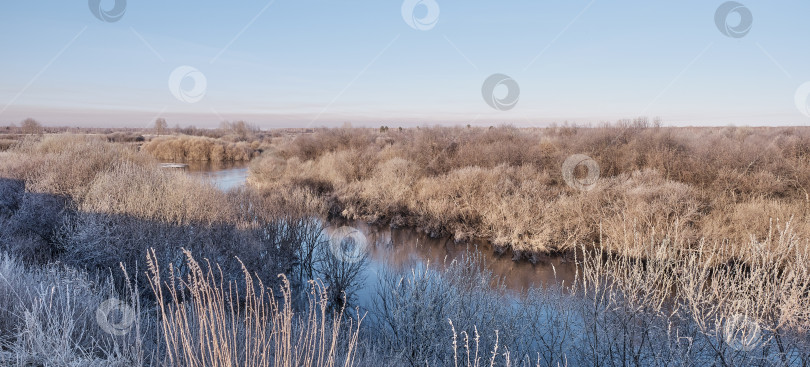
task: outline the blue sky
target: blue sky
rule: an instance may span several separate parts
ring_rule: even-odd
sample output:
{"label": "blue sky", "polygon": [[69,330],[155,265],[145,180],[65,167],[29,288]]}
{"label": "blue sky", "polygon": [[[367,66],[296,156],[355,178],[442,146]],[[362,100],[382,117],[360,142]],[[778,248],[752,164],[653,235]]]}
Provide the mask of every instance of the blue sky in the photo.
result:
{"label": "blue sky", "polygon": [[[28,1],[5,1],[0,7],[0,47],[0,126],[33,117],[48,125],[148,127],[156,117],[166,117],[170,125],[217,126],[221,120],[246,120],[264,127],[336,126],[348,121],[357,126],[402,126],[448,124],[543,126],[553,122],[599,122],[640,116],[661,117],[665,123],[675,125],[807,125],[810,119],[795,106],[797,88],[810,80],[810,50],[808,46],[810,1],[740,1],[754,15],[750,32],[741,38],[726,37],[715,24],[715,12],[724,1],[696,1],[514,0],[488,1],[434,0],[439,10],[437,21],[421,30],[410,27],[403,16],[403,2],[394,0],[316,1],[299,0],[187,1],[129,1],[122,18],[108,23],[95,17],[87,1]],[[481,86],[491,74],[506,74],[520,85],[520,99],[513,109],[501,111],[485,103]],[[173,70],[189,65],[206,78],[204,95],[192,104],[173,95],[169,80]],[[431,14],[425,4],[415,0],[415,20]],[[175,91],[193,90],[194,80],[185,77]],[[100,10],[113,10],[114,0],[101,0]],[[741,21],[734,12],[727,19],[732,27]],[[502,85],[495,90],[496,99],[508,93]]]}

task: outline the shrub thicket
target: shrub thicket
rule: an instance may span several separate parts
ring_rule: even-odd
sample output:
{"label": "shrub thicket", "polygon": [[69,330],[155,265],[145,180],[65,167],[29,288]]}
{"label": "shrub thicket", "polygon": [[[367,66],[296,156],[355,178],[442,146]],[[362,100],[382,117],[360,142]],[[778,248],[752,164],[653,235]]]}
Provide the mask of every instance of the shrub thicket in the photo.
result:
{"label": "shrub thicket", "polygon": [[230,142],[220,139],[197,136],[165,136],[155,138],[144,144],[142,149],[159,160],[179,162],[184,161],[210,161],[214,162],[229,161],[248,161],[257,154],[259,147],[259,141],[249,143],[244,141]]}
{"label": "shrub thicket", "polygon": [[[286,141],[277,150],[267,152],[251,166],[250,183],[265,190],[302,186],[318,193],[332,213],[348,218],[401,226],[415,226],[435,236],[451,235],[460,241],[479,237],[527,256],[540,252],[570,251],[582,244],[600,243],[615,252],[637,256],[632,235],[637,234],[648,240],[670,240],[692,248],[702,240],[719,247],[733,246],[741,258],[753,255],[746,247],[752,236],[760,240],[789,222],[797,235],[810,239],[810,128],[667,128],[639,120],[595,127],[564,126],[544,129],[490,128],[426,128],[379,132],[371,129],[327,129]],[[600,167],[600,178],[588,192],[569,187],[561,168],[565,160],[576,153],[590,156]],[[572,174],[579,179],[584,170],[580,165]]]}
{"label": "shrub thicket", "polygon": [[[803,130],[689,129],[646,128],[639,123],[592,129],[565,127],[545,130],[491,129],[426,129],[399,131],[334,130],[297,138],[256,163],[250,181],[263,192],[250,187],[224,192],[180,172],[161,170],[154,159],[127,146],[87,137],[61,136],[31,137],[0,156],[0,365],[412,365],[520,366],[597,365],[810,365],[810,278],[806,186],[809,151]],[[437,235],[452,233],[461,238],[482,236],[526,254],[548,250],[571,250],[579,265],[575,282],[510,294],[474,251],[436,271],[429,265],[412,268],[383,268],[370,293],[368,313],[347,309],[339,296],[352,294],[363,265],[331,257],[323,225],[313,214],[326,212],[420,227]],[[580,192],[566,186],[558,166],[580,143],[600,165],[604,175],[591,191]],[[133,310],[132,330],[120,336],[109,334],[96,318],[99,306],[114,298]],[[774,143],[757,150],[746,145],[771,139]]]}

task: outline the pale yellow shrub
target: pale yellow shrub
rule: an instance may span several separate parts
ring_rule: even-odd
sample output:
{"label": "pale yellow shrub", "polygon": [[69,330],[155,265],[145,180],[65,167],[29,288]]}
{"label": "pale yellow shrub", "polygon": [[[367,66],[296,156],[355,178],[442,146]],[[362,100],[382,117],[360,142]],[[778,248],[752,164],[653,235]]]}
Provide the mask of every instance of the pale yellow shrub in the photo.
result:
{"label": "pale yellow shrub", "polygon": [[154,163],[149,157],[139,154],[129,147],[104,142],[101,138],[65,134],[47,135],[40,139],[29,139],[17,148],[5,153],[0,163],[0,175],[25,180],[28,191],[65,195],[81,199],[89,186],[99,173],[109,170],[114,162],[127,162],[137,165],[149,165]]}
{"label": "pale yellow shrub", "polygon": [[[290,185],[310,189],[346,218],[415,226],[435,236],[451,235],[460,240],[484,238],[501,248],[510,248],[522,254],[553,251],[570,251],[580,244],[603,246],[614,252],[636,257],[640,235],[646,241],[668,241],[686,249],[696,247],[702,239],[708,243],[726,243],[741,250],[728,255],[742,257],[751,232],[758,240],[769,234],[770,218],[777,218],[781,224],[793,217],[793,228],[800,238],[810,238],[808,215],[810,203],[810,128],[665,128],[642,118],[594,127],[568,127],[543,129],[491,128],[427,128],[384,131],[365,129],[329,129],[296,138],[276,141],[272,158],[252,167],[250,182],[256,187],[273,190]],[[573,154],[586,154],[599,164],[601,175],[594,189],[584,192],[566,186],[561,168],[563,161]],[[275,173],[273,160],[286,162],[282,174]],[[758,210],[766,199],[774,209]]]}
{"label": "pale yellow shrub", "polygon": [[165,136],[156,138],[144,144],[142,149],[159,160],[170,161],[247,161],[254,157],[256,149],[246,142],[229,142],[224,140],[207,137],[179,135],[181,136]]}
{"label": "pale yellow shrub", "polygon": [[84,211],[128,215],[143,219],[180,224],[200,222],[212,223],[217,222],[226,222],[232,219],[234,215],[224,193],[208,182],[194,178],[182,172],[163,170],[155,166],[140,167],[130,164],[123,163],[114,165],[112,169],[99,175],[90,183],[87,195],[81,203],[80,209]]}

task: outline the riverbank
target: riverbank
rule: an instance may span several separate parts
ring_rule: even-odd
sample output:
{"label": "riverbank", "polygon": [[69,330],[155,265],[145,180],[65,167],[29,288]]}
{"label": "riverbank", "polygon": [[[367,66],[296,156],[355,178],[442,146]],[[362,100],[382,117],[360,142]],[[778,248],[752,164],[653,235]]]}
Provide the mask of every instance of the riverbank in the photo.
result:
{"label": "riverbank", "polygon": [[[806,330],[810,329],[810,254],[806,243],[788,227],[744,244],[760,255],[739,263],[717,262],[732,256],[704,242],[691,249],[632,236],[639,258],[580,244],[572,277],[553,266],[554,280],[516,293],[479,250],[450,244],[422,245],[427,237],[410,232],[358,230],[354,221],[327,227],[313,213],[329,212],[321,195],[306,185],[281,186],[268,192],[251,185],[225,191],[186,172],[159,168],[159,161],[131,147],[87,137],[46,134],[0,154],[0,359],[18,364],[159,366],[204,358],[220,364],[247,365],[268,355],[283,364],[291,354],[346,365],[452,365],[460,353],[487,355],[498,365],[569,365],[622,364],[629,359],[643,365],[799,365],[810,362]],[[375,266],[370,257],[390,259],[394,266]],[[501,258],[501,265],[538,267]],[[332,349],[311,349],[312,343],[336,346]],[[291,340],[291,335],[304,335],[305,344]],[[410,255],[426,251],[422,259]]]}
{"label": "riverbank", "polygon": [[451,236],[460,241],[482,239],[531,260],[543,253],[563,253],[584,245],[596,244],[616,254],[641,257],[645,244],[666,241],[682,249],[691,249],[702,243],[725,256],[717,261],[748,261],[759,255],[746,245],[753,238],[760,241],[789,226],[803,241],[810,238],[810,128],[664,128],[639,120],[591,128],[565,126],[545,129],[489,128],[427,128],[402,130],[330,129],[288,140],[252,163],[249,183],[261,190],[302,189],[322,201],[330,214],[349,219],[400,227],[412,226],[435,237]]}

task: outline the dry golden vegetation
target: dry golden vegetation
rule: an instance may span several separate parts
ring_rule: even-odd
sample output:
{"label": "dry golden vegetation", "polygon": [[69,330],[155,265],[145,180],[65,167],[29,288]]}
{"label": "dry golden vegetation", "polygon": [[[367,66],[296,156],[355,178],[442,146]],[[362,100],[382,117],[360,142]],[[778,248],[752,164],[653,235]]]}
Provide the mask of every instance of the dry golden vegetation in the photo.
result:
{"label": "dry golden vegetation", "polygon": [[[437,128],[382,132],[358,129],[327,130],[294,138],[268,152],[252,166],[251,187],[223,192],[184,173],[160,169],[156,159],[129,144],[110,143],[105,136],[49,135],[31,136],[0,155],[0,365],[95,365],[176,366],[229,365],[591,366],[596,365],[680,366],[810,365],[810,248],[808,244],[807,193],[810,142],[808,129],[688,128],[654,128],[640,122],[599,128],[493,129]],[[430,264],[404,269],[380,266],[368,296],[369,313],[357,312],[336,298],[357,288],[355,266],[333,256],[315,214],[328,212],[398,225],[415,225],[437,235],[452,233],[458,238],[484,237],[524,255],[545,251],[570,251],[579,264],[574,284],[554,284],[519,295],[509,294],[475,249],[437,271]],[[601,178],[592,190],[580,191],[565,185],[560,166],[574,153],[589,154],[601,167]],[[99,305],[112,298],[123,301],[136,316],[126,335],[111,335],[96,319]]]}
{"label": "dry golden vegetation", "polygon": [[[598,243],[615,253],[639,256],[636,235],[648,242],[668,241],[677,247],[696,248],[701,241],[739,259],[754,256],[746,245],[753,239],[761,240],[788,225],[803,241],[810,237],[810,128],[683,128],[657,127],[642,119],[595,127],[562,126],[544,129],[492,128],[428,128],[378,131],[369,129],[330,129],[288,140],[253,163],[249,183],[266,190],[292,186],[310,189],[328,203],[334,215],[400,226],[415,226],[435,236],[451,235],[460,240],[483,238],[504,249],[513,249],[518,257],[539,252],[571,251],[581,244]],[[566,185],[561,168],[567,157],[583,153],[599,164],[601,176],[591,190],[581,191]]]}
{"label": "dry golden vegetation", "polygon": [[230,142],[215,138],[181,135],[183,136],[168,136],[155,138],[144,144],[142,149],[158,159],[168,161],[211,161],[215,162],[226,161],[247,161],[257,155],[260,145],[259,141],[247,142]]}
{"label": "dry golden vegetation", "polygon": [[158,136],[151,139],[142,146],[143,150],[160,160],[179,162],[183,161],[206,162],[241,161],[248,161],[258,155],[269,146],[273,136],[281,133],[266,134],[262,132],[255,126],[243,121],[229,122],[223,122],[218,129],[199,129],[192,127],[183,129],[177,128],[171,130],[175,135],[161,136],[164,134],[170,132],[164,119],[158,119],[155,123],[155,132]]}
{"label": "dry golden vegetation", "polygon": [[107,170],[115,164],[124,164],[131,163],[145,165],[154,162],[148,156],[136,153],[134,149],[119,145],[105,144],[103,138],[77,135],[48,135],[41,138],[35,137],[28,138],[15,148],[0,155],[0,170],[6,178],[20,179],[26,182],[26,188],[32,192],[71,196],[80,199],[86,195],[98,173]]}
{"label": "dry golden vegetation", "polygon": [[[47,135],[41,138],[30,138],[14,149],[0,153],[0,175],[4,180],[4,210],[2,217],[10,216],[0,239],[7,249],[26,260],[50,261],[53,254],[63,254],[65,263],[98,268],[114,268],[121,261],[134,267],[138,259],[152,246],[161,250],[166,259],[182,258],[178,248],[183,246],[205,256],[236,266],[232,256],[239,256],[255,270],[264,269],[271,273],[284,272],[292,261],[293,244],[300,240],[305,231],[289,224],[307,222],[303,214],[288,208],[288,201],[300,197],[283,193],[263,195],[247,190],[223,192],[212,184],[180,172],[160,168],[155,159],[131,146],[106,142],[103,137],[64,135]],[[278,261],[266,262],[266,256],[279,256]],[[276,236],[271,241],[264,237],[272,233]]]}
{"label": "dry golden vegetation", "polygon": [[77,135],[47,135],[41,139],[33,138],[26,140],[17,148],[1,154],[0,171],[4,177],[24,181],[29,192],[62,196],[72,199],[79,210],[87,212],[127,215],[141,219],[180,224],[199,222],[211,223],[228,221],[234,216],[229,210],[226,195],[214,187],[180,172],[160,169],[154,159],[128,146],[105,143],[103,138]]}
{"label": "dry golden vegetation", "polygon": [[[304,207],[296,195],[261,195],[246,189],[223,192],[211,184],[178,171],[161,169],[154,158],[128,145],[107,142],[104,136],[66,135],[30,136],[9,151],[0,152],[0,294],[0,360],[0,365],[155,365],[246,365],[250,363],[288,365],[310,361],[309,365],[355,365],[352,355],[359,323],[333,313],[325,287],[334,288],[332,282],[312,291],[309,305],[296,305],[317,268],[301,256],[320,243],[321,223],[309,215],[284,207],[293,199],[297,208]],[[124,300],[138,316],[132,331],[122,338],[100,329],[95,312],[108,297]],[[216,280],[191,258],[189,251],[216,262]],[[228,283],[227,288],[218,288],[241,274],[245,276],[245,284]],[[354,329],[354,339],[345,339],[340,328]],[[252,283],[259,273],[267,279],[267,283]],[[159,268],[171,270],[166,278],[160,278]],[[131,270],[132,279],[121,275],[121,268]],[[273,297],[273,289],[280,289],[284,300]],[[217,345],[201,345],[191,340],[206,340]],[[150,272],[142,272],[146,253]],[[281,282],[278,274],[288,274],[290,281]],[[148,283],[157,294],[148,295]],[[295,300],[290,298],[292,288],[297,292]]]}
{"label": "dry golden vegetation", "polygon": [[[160,330],[166,352],[164,363],[175,366],[340,366],[352,366],[356,364],[355,357],[361,318],[344,320],[342,311],[334,315],[329,311],[327,293],[322,284],[312,283],[305,314],[299,316],[293,308],[290,285],[285,278],[278,297],[243,266],[244,285],[233,281],[225,281],[226,276],[209,266],[200,265],[189,252],[185,252],[190,271],[186,277],[182,277],[170,266],[168,279],[163,278],[154,251],[148,257],[150,287],[156,296],[160,322]],[[190,293],[186,294],[174,285],[180,285]]]}

